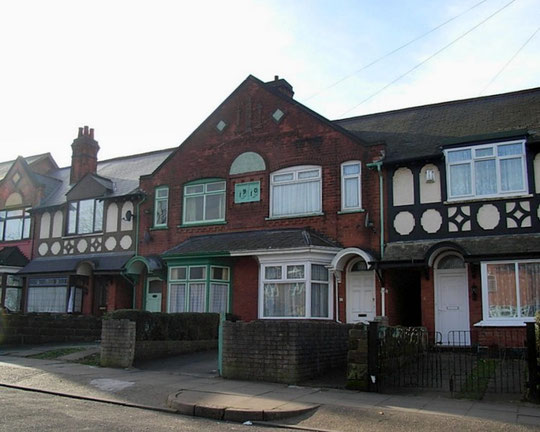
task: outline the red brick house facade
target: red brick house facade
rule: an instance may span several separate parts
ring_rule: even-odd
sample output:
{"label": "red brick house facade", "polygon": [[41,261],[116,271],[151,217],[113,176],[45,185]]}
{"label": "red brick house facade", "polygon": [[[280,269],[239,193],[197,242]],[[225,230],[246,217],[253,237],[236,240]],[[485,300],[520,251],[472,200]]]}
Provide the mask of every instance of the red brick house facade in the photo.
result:
{"label": "red brick house facade", "polygon": [[[295,101],[291,85],[281,78],[265,84],[250,75],[152,175],[141,177],[141,188],[148,197],[140,207],[139,256],[127,265],[128,273],[139,276],[136,299],[136,307],[164,311],[227,311],[247,320],[262,318],[319,318],[345,321],[373,319],[381,307],[377,277],[371,265],[379,255],[381,229],[379,225],[379,174],[367,166],[381,157],[381,146],[369,145]],[[352,289],[357,297],[370,297],[366,310],[354,310],[347,301],[347,291]],[[353,260],[352,285],[347,281]]]}

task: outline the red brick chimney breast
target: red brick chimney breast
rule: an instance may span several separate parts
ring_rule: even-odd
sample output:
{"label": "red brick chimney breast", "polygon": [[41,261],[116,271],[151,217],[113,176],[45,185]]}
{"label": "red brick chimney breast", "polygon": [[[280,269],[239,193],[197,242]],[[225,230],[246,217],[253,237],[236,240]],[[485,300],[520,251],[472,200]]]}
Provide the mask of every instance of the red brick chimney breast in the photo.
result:
{"label": "red brick chimney breast", "polygon": [[79,127],[78,135],[71,145],[72,149],[72,158],[70,178],[70,184],[78,183],[87,173],[96,173],[97,167],[97,154],[100,148],[97,141],[94,138],[94,129],[87,126]]}

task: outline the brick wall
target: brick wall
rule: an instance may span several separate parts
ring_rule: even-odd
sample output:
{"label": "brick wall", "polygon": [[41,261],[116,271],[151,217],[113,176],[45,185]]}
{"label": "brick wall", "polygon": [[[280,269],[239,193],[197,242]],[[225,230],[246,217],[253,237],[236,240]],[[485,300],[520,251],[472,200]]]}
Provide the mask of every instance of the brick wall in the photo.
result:
{"label": "brick wall", "polygon": [[101,334],[101,321],[100,317],[65,314],[33,313],[27,314],[10,314],[0,315],[0,345],[39,344],[63,342],[88,342],[100,340]]}
{"label": "brick wall", "polygon": [[320,375],[329,370],[346,364],[348,332],[352,325],[340,324],[332,322],[299,321],[285,320],[260,320],[249,322],[224,322],[223,331],[223,355],[222,374],[224,378],[267,381],[293,384]]}
{"label": "brick wall", "polygon": [[[378,174],[366,168],[365,164],[379,156],[380,147],[367,147],[318,118],[297,107],[294,103],[277,97],[262,86],[248,80],[221,105],[181,146],[152,176],[141,177],[141,187],[150,197],[141,205],[140,244],[139,254],[144,255],[159,254],[192,236],[225,232],[259,229],[310,227],[347,246],[354,246],[378,251],[379,243],[379,199]],[[323,201],[323,216],[269,220],[270,191],[269,182],[270,174],[279,169],[298,165],[317,165],[322,167]],[[226,224],[190,227],[178,227],[182,222],[183,186],[186,182],[209,177],[220,177],[227,181]],[[376,233],[364,226],[366,213],[338,214],[341,209],[341,163],[350,160],[360,160],[362,164],[362,203],[375,225]],[[152,225],[155,186],[169,185],[169,229],[151,231],[152,242],[143,242],[144,234]],[[247,151],[256,152],[262,156],[266,164],[266,170],[260,172],[236,175],[229,175],[230,166],[237,156]],[[261,181],[261,198],[259,202],[234,204],[234,184],[246,181]],[[277,107],[287,113],[282,121],[278,124],[270,118]],[[215,126],[221,119],[228,123],[227,128],[220,134]]]}
{"label": "brick wall", "polygon": [[100,361],[101,366],[108,367],[119,367],[124,368],[131,367],[133,363],[135,351],[135,337],[136,323],[124,318],[123,320],[103,320],[102,329],[102,335]]}
{"label": "brick wall", "polygon": [[346,385],[347,389],[366,391],[368,390],[368,326],[360,326],[349,330],[349,349],[347,357],[347,380]]}

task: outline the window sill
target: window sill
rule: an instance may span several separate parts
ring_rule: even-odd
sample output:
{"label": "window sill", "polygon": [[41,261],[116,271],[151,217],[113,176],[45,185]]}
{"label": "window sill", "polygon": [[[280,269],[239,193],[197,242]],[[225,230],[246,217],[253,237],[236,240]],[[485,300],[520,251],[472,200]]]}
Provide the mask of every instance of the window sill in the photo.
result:
{"label": "window sill", "polygon": [[532,198],[534,194],[520,194],[516,195],[498,196],[491,197],[475,198],[475,197],[455,199],[456,200],[447,200],[442,203],[445,205],[450,205],[466,203],[477,202],[483,202],[498,201],[515,199]]}
{"label": "window sill", "polygon": [[503,320],[505,319],[495,319],[483,320],[475,324],[474,323],[474,327],[525,327],[525,322],[534,322],[535,319],[532,317],[528,318],[510,319]]}
{"label": "window sill", "polygon": [[77,234],[68,234],[61,237],[62,240],[67,240],[71,239],[84,238],[98,236],[104,235],[104,232],[102,231],[98,232],[91,233]]}
{"label": "window sill", "polygon": [[366,210],[362,208],[357,208],[359,209],[351,209],[338,211],[337,214],[340,215],[345,214],[364,213]]}
{"label": "window sill", "polygon": [[213,222],[199,222],[184,224],[177,225],[177,228],[185,228],[203,226],[220,225],[224,225],[228,223],[225,221],[215,221]]}
{"label": "window sill", "polygon": [[148,229],[151,231],[168,230],[168,226],[155,226]]}
{"label": "window sill", "polygon": [[302,218],[313,217],[322,216],[324,215],[323,211],[318,213],[304,214],[296,215],[276,216],[272,216],[264,219],[268,221],[273,220],[289,219],[298,218]]}

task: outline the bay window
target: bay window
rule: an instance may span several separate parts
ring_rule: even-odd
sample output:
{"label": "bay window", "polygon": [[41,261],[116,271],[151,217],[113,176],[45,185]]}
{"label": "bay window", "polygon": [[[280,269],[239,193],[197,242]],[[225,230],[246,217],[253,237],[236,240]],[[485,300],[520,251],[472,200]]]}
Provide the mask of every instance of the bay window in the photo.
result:
{"label": "bay window", "polygon": [[0,211],[0,241],[12,241],[24,239],[28,239],[30,236],[30,232],[31,218],[29,212],[28,213],[29,208],[23,208],[25,209],[4,210]]}
{"label": "bay window", "polygon": [[540,311],[540,261],[501,261],[499,262],[488,262],[482,263],[482,274],[484,317],[485,321],[494,320],[510,322],[521,322],[533,319],[537,311]]}
{"label": "bay window", "polygon": [[484,198],[489,197],[507,196],[523,194],[528,192],[525,153],[525,140],[520,140],[501,143],[445,150],[448,191],[448,199]]}
{"label": "bay window", "polygon": [[183,220],[184,224],[223,222],[225,219],[225,181],[199,181],[188,184],[184,186],[184,209]]}
{"label": "bay window", "polygon": [[70,313],[82,311],[82,304],[83,292],[82,288],[74,286],[68,286],[68,277],[50,277],[46,278],[30,278],[28,284],[28,312]]}
{"label": "bay window", "polygon": [[101,232],[103,229],[103,200],[97,199],[89,199],[87,200],[76,201],[68,203],[68,213],[67,234],[87,234],[97,232]]}
{"label": "bay window", "polygon": [[262,303],[261,318],[330,318],[329,313],[330,294],[328,269],[323,265],[307,262],[290,264],[270,264],[261,266],[261,296]]}
{"label": "bay window", "polygon": [[223,313],[228,312],[229,308],[230,274],[229,268],[225,267],[209,265],[189,265],[184,266],[171,266],[169,270],[169,312],[208,312]]}
{"label": "bay window", "polygon": [[285,169],[274,172],[271,176],[271,196],[270,217],[277,217],[299,216],[303,215],[318,214],[322,212],[322,206],[321,167],[315,166],[300,166]]}

